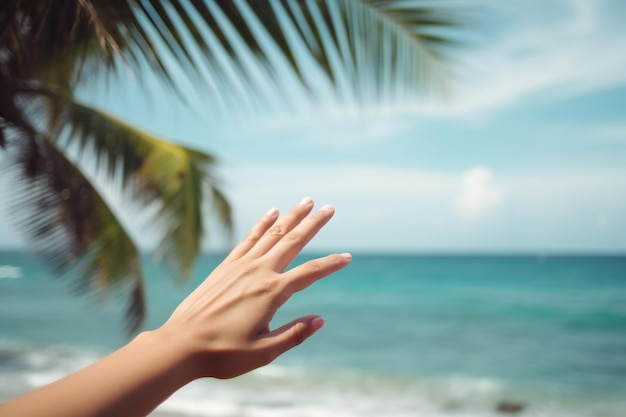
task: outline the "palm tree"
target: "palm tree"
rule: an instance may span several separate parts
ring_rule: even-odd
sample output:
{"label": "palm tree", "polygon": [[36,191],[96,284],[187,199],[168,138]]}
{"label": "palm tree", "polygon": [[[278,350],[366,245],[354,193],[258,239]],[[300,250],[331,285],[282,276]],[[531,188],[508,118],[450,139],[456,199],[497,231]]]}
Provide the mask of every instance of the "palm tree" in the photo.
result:
{"label": "palm tree", "polygon": [[[103,177],[113,181],[134,201],[144,206],[156,204],[155,224],[162,232],[158,253],[182,277],[189,276],[206,230],[203,213],[208,210],[227,230],[231,224],[231,209],[213,174],[215,157],[160,137],[79,101],[75,96],[76,89],[103,77],[111,78],[122,69],[136,72],[151,71],[168,84],[173,94],[184,100],[174,64],[192,84],[205,86],[209,94],[220,95],[236,107],[235,82],[245,86],[245,93],[261,95],[250,67],[251,63],[279,90],[281,84],[276,55],[306,90],[315,88],[303,70],[309,65],[301,58],[303,53],[314,61],[337,90],[349,91],[356,99],[380,99],[428,85],[445,60],[452,38],[449,28],[456,26],[449,9],[428,7],[425,2],[396,0],[187,0],[17,0],[4,2],[0,15],[0,149],[19,176],[13,188],[13,206],[17,226],[58,273],[74,277],[79,288],[90,291],[128,291],[127,321],[131,332],[139,328],[145,315],[144,284],[138,247],[97,187]],[[95,165],[96,176],[87,176],[86,166]]]}

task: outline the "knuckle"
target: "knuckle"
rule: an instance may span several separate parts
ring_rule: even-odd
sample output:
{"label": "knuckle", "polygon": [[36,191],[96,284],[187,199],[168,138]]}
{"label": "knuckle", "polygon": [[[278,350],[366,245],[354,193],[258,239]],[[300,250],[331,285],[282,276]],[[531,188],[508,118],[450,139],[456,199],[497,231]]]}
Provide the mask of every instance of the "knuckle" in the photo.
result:
{"label": "knuckle", "polygon": [[254,294],[258,296],[265,296],[270,294],[273,293],[276,287],[276,282],[272,280],[268,279],[263,279],[265,280],[260,281],[258,285],[255,289]]}
{"label": "knuckle", "polygon": [[301,241],[303,239],[303,235],[300,233],[293,231],[292,232],[285,235],[285,240],[287,240],[295,242]]}
{"label": "knuckle", "polygon": [[285,233],[285,231],[283,227],[279,225],[275,225],[268,229],[267,234],[271,236],[283,236]]}
{"label": "knuckle", "polygon": [[301,324],[303,325],[297,325],[292,328],[292,340],[294,344],[294,346],[297,346],[303,343],[307,338],[309,334],[308,327],[308,326]]}
{"label": "knuckle", "polygon": [[308,262],[307,262],[306,266],[309,272],[311,273],[315,273],[320,272],[323,268],[322,262],[319,259],[315,259]]}
{"label": "knuckle", "polygon": [[248,233],[245,238],[246,240],[251,241],[256,241],[260,239],[261,235],[258,231],[253,230],[249,232]]}

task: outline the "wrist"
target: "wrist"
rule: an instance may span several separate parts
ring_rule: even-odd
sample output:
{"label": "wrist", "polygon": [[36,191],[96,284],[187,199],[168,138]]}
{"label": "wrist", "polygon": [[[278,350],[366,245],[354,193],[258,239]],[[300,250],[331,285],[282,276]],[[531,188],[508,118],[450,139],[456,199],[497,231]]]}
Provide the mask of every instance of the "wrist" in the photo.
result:
{"label": "wrist", "polygon": [[195,366],[195,353],[193,346],[183,334],[175,333],[165,326],[157,329],[142,332],[136,336],[130,345],[135,345],[141,350],[146,352],[146,354],[157,353],[158,357],[157,360],[165,367],[164,371],[181,387],[197,378]]}

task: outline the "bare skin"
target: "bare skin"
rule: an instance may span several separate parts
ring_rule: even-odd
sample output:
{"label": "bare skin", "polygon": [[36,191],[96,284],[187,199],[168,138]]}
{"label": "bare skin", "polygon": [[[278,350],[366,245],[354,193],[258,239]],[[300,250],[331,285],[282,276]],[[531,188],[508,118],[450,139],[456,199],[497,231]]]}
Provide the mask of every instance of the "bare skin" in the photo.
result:
{"label": "bare skin", "polygon": [[278,356],[301,343],[323,326],[323,319],[315,315],[301,317],[274,330],[269,330],[269,324],[278,308],[296,292],[304,289],[318,280],[348,265],[351,260],[350,254],[334,254],[310,261],[286,271],[287,267],[305,246],[332,217],[335,209],[326,205],[312,215],[313,201],[307,198],[280,219],[277,209],[270,210],[195,291],[186,298],[160,328],[142,333],[125,346],[90,366],[51,384],[0,405],[0,417],[18,416],[29,417],[145,416],[177,390],[193,380],[201,377],[232,378],[272,362]]}

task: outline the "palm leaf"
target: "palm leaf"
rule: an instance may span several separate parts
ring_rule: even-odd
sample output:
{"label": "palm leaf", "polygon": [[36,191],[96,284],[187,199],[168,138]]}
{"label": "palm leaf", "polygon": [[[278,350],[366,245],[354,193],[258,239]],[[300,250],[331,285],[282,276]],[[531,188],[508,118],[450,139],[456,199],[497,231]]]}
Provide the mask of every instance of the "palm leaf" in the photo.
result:
{"label": "palm leaf", "polygon": [[[459,27],[458,19],[443,7],[431,7],[426,1],[380,0],[269,0],[239,1],[171,0],[167,2],[148,0],[106,2],[84,0],[64,3],[53,13],[46,13],[46,8],[31,6],[42,3],[32,0],[20,2],[18,7],[28,11],[38,31],[27,31],[13,43],[18,47],[10,49],[19,62],[39,63],[34,67],[47,70],[46,81],[60,84],[87,79],[103,69],[110,70],[125,65],[139,73],[146,64],[175,89],[177,84],[172,74],[171,57],[186,74],[196,81],[211,76],[216,78],[214,84],[225,94],[232,93],[235,80],[243,83],[248,93],[256,93],[258,71],[249,71],[251,54],[278,86],[284,74],[279,70],[284,63],[309,89],[313,82],[303,71],[307,63],[298,58],[298,54],[309,53],[336,86],[346,83],[361,97],[374,91],[392,91],[387,86],[400,83],[405,88],[419,88],[437,78],[450,46],[455,45],[454,29]],[[20,15],[9,8],[0,20],[0,43],[7,44],[15,36],[16,30],[1,30],[11,26]],[[206,69],[200,68],[197,56],[205,57]],[[72,24],[72,31],[60,30],[64,24]],[[276,51],[283,56],[281,62],[276,61]]]}
{"label": "palm leaf", "polygon": [[[63,155],[73,154],[76,161],[88,161],[94,174],[106,176],[128,191],[131,199],[146,206],[158,206],[151,226],[162,231],[157,252],[158,257],[173,269],[173,275],[183,279],[189,276],[207,230],[203,219],[205,214],[204,203],[209,202],[211,214],[230,232],[232,223],[231,210],[212,173],[217,162],[211,155],[164,140],[130,125],[106,113],[58,95],[53,91],[23,88],[20,92],[26,97],[38,95],[46,99],[29,101],[29,113],[36,115],[57,103],[61,109],[55,123],[63,128],[53,136],[44,139],[34,129],[10,142],[19,150],[13,158],[22,173],[22,181],[15,189],[24,191],[16,200],[14,213],[21,217],[20,226],[39,253],[60,273],[74,271],[83,290],[113,288],[127,280],[133,289],[128,311],[129,327],[135,330],[143,320],[145,304],[137,251],[131,239],[113,213],[81,171],[90,167],[73,163]],[[74,198],[81,195],[91,196],[85,201]]]}
{"label": "palm leaf", "polygon": [[205,213],[203,202],[211,203],[211,214],[230,232],[232,224],[231,210],[213,174],[217,160],[210,155],[163,139],[130,125],[111,115],[77,102],[72,102],[65,105],[64,124],[70,127],[59,143],[65,150],[78,149],[78,159],[91,152],[94,157],[96,174],[105,174],[112,180],[118,179],[122,188],[130,191],[132,198],[146,206],[159,205],[153,225],[163,230],[158,252],[161,258],[173,267],[181,278],[189,276],[194,261],[201,249],[201,242],[207,231],[203,219]]}
{"label": "palm leaf", "polygon": [[[304,75],[303,69],[308,63],[296,57],[307,50],[337,88],[347,82],[355,95],[361,98],[374,94],[377,98],[397,91],[416,90],[441,79],[442,66],[451,47],[458,43],[454,38],[455,30],[460,27],[459,20],[451,11],[441,7],[427,7],[428,3],[424,1],[409,2],[396,0],[286,0],[214,1],[192,0],[193,9],[173,0],[171,13],[178,15],[186,31],[193,34],[193,39],[208,59],[213,70],[222,75],[232,71],[231,64],[238,70],[237,74],[254,91],[255,75],[246,69],[245,55],[252,53],[265,68],[276,84],[280,85],[283,76],[275,62],[273,51],[278,50],[288,65],[307,88],[311,88],[313,80]],[[170,26],[154,25],[154,29],[161,33],[163,39],[174,36],[177,32]],[[209,44],[197,35],[206,29],[217,43]],[[192,11],[201,17],[204,27],[193,24],[189,16]],[[217,57],[225,52],[231,59],[227,64],[221,64]],[[183,48],[184,40],[179,37],[177,47]]]}
{"label": "palm leaf", "polygon": [[139,253],[134,243],[114,214],[95,188],[76,165],[68,159],[47,139],[42,136],[21,135],[10,141],[9,146],[18,174],[18,181],[12,189],[12,203],[17,225],[32,244],[31,248],[42,255],[57,273],[72,279],[77,290],[101,294],[109,292],[126,293],[128,297],[126,315],[128,330],[132,332],[138,329],[145,317],[144,287]]}

